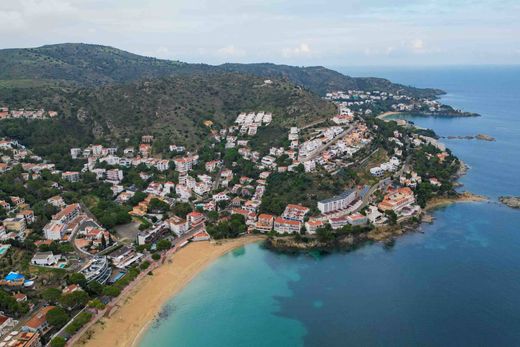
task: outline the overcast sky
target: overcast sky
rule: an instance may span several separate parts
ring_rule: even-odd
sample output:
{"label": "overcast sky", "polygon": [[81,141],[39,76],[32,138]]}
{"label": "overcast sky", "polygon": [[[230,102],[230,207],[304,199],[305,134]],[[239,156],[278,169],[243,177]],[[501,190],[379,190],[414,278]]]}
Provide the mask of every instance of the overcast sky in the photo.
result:
{"label": "overcast sky", "polygon": [[520,0],[339,0],[321,1],[299,0],[74,0],[0,0],[0,48],[33,47],[54,43],[75,42],[103,44],[145,55],[191,62],[219,63],[228,62],[271,62],[304,65],[434,65],[457,64],[518,64],[520,60]]}

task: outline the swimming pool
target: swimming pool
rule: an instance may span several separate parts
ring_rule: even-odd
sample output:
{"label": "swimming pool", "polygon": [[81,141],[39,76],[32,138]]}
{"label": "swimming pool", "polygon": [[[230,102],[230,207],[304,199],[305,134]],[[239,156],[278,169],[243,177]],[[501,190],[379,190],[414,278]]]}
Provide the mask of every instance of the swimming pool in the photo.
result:
{"label": "swimming pool", "polygon": [[11,246],[9,245],[0,245],[0,256],[4,255]]}

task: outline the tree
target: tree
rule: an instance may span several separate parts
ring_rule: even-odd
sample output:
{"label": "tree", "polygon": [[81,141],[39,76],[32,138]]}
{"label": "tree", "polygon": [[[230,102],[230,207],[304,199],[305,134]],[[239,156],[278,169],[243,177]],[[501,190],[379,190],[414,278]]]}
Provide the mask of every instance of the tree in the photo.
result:
{"label": "tree", "polygon": [[113,286],[105,286],[103,290],[103,294],[108,296],[115,297],[119,296],[120,292],[121,291],[117,288]]}
{"label": "tree", "polygon": [[386,216],[388,217],[390,225],[396,225],[397,223],[397,214],[392,210],[386,210],[385,213]]}
{"label": "tree", "polygon": [[170,241],[165,239],[164,239],[157,241],[157,249],[158,251],[162,251],[170,249],[172,245]]}
{"label": "tree", "polygon": [[180,202],[182,203],[177,203],[173,208],[172,210],[174,214],[182,218],[186,218],[187,214],[191,212],[192,212],[192,208],[190,204],[188,203]]}
{"label": "tree", "polygon": [[101,295],[103,292],[104,286],[98,282],[96,281],[91,281],[91,282],[87,284],[87,286],[86,290],[92,295]]}
{"label": "tree", "polygon": [[147,261],[143,261],[140,265],[140,269],[142,270],[146,270],[150,265],[151,264]]}
{"label": "tree", "polygon": [[52,347],[64,347],[66,344],[66,340],[62,337],[60,336],[56,336],[51,340],[50,345]]}
{"label": "tree", "polygon": [[59,307],[55,307],[47,312],[46,317],[48,323],[52,326],[57,328],[61,328],[62,327],[68,322],[69,318],[67,313],[64,309]]}
{"label": "tree", "polygon": [[88,307],[93,308],[99,309],[101,310],[105,308],[105,304],[102,303],[99,299],[100,298],[95,298],[88,303]]}
{"label": "tree", "polygon": [[48,302],[53,304],[58,302],[61,297],[62,293],[61,290],[60,290],[56,288],[46,288],[42,293],[42,298]]}
{"label": "tree", "polygon": [[64,295],[60,298],[60,304],[64,307],[70,309],[74,308],[78,306],[85,306],[88,301],[89,301],[89,297],[87,293],[84,291],[78,291],[80,290]]}
{"label": "tree", "polygon": [[28,312],[29,308],[27,303],[23,303],[17,302],[15,298],[9,293],[5,291],[0,289],[0,309],[6,313],[12,314],[17,316],[22,314]]}
{"label": "tree", "polygon": [[101,249],[105,249],[107,246],[107,242],[103,233],[101,240]]}
{"label": "tree", "polygon": [[79,285],[83,288],[87,287],[87,281],[85,277],[82,273],[72,273],[69,277],[68,283],[71,284],[75,284]]}
{"label": "tree", "polygon": [[317,237],[320,242],[329,242],[333,240],[334,239],[334,235],[330,227],[331,226],[327,227],[320,228],[316,231]]}
{"label": "tree", "polygon": [[153,255],[151,256],[153,260],[157,261],[161,259],[161,255],[158,253],[153,253],[155,254],[151,254]]}
{"label": "tree", "polygon": [[157,198],[152,198],[148,207],[148,212],[164,213],[170,209],[170,205],[167,203]]}
{"label": "tree", "polygon": [[66,332],[71,335],[75,333],[79,330],[87,323],[91,320],[92,316],[92,314],[88,312],[81,312],[65,329]]}

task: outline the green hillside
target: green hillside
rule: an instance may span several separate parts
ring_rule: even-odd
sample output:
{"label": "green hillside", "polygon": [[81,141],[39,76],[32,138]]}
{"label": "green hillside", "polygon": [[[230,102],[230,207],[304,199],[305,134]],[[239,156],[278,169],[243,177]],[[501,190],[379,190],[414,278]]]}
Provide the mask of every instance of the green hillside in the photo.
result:
{"label": "green hillside", "polygon": [[[236,73],[210,73],[145,80],[121,85],[109,85],[96,88],[67,89],[61,88],[23,88],[4,91],[4,97],[0,97],[0,104],[14,104],[30,108],[38,106],[58,111],[60,116],[53,120],[34,121],[14,120],[3,121],[0,136],[13,136],[26,144],[41,148],[45,146],[48,153],[57,152],[65,154],[71,146],[91,141],[124,145],[126,139],[135,143],[143,134],[154,134],[165,145],[173,143],[182,144],[194,149],[201,146],[208,137],[209,129],[202,124],[203,120],[212,120],[217,128],[231,124],[239,112],[263,110],[274,114],[272,127],[299,125],[324,117],[330,117],[336,110],[333,104],[302,88],[281,80],[265,86],[262,78]],[[60,131],[69,134],[71,128],[83,130],[74,132],[74,138],[55,136]],[[67,146],[62,146],[66,138]]]}

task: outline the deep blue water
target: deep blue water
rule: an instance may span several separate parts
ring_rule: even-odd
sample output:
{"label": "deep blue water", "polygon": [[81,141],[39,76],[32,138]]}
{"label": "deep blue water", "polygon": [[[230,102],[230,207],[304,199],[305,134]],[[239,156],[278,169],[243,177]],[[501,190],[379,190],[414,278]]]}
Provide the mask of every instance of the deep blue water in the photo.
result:
{"label": "deep blue water", "polygon": [[343,71],[352,75],[374,75],[411,85],[441,88],[449,93],[442,99],[451,105],[482,114],[480,118],[413,118],[418,125],[432,128],[441,135],[472,135],[484,133],[494,136],[497,142],[458,140],[445,141],[455,154],[471,166],[470,172],[461,181],[464,189],[491,197],[491,203],[463,203],[442,208],[435,212],[435,224],[422,226],[423,233],[410,234],[398,239],[392,248],[376,244],[348,253],[321,257],[280,255],[264,250],[257,245],[250,245],[222,257],[197,277],[177,296],[168,303],[163,311],[169,316],[152,326],[143,339],[141,346],[405,346],[415,345],[436,346],[507,346],[520,345],[520,212],[498,204],[495,197],[506,194],[520,194],[520,68],[474,68],[396,69],[377,70],[347,69]]}

